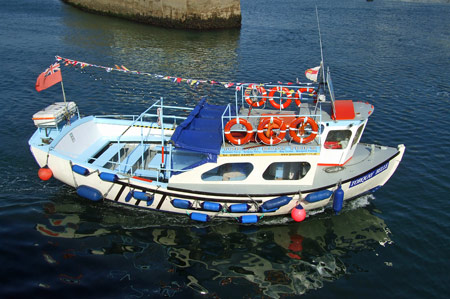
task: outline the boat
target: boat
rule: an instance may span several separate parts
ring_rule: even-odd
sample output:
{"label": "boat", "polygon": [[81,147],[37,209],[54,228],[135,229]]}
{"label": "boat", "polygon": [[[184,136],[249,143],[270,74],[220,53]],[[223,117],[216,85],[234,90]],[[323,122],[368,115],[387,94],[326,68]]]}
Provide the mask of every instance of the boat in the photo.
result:
{"label": "boat", "polygon": [[372,104],[362,101],[336,99],[329,70],[325,71],[322,63],[318,71],[321,82],[277,84],[237,84],[234,97],[225,105],[210,104],[206,97],[200,98],[196,107],[182,107],[170,104],[170,99],[160,98],[139,115],[103,115],[82,117],[75,102],[57,102],[34,114],[33,119],[37,129],[29,140],[30,149],[40,168],[39,175],[44,181],[52,177],[76,189],[79,196],[96,202],[108,200],[120,204],[146,209],[179,214],[195,221],[205,222],[220,218],[235,219],[241,223],[257,223],[262,217],[285,217],[299,221],[319,210],[331,210],[338,214],[346,201],[376,191],[388,181],[398,167],[405,150],[404,144],[393,147],[359,142],[374,108]]}

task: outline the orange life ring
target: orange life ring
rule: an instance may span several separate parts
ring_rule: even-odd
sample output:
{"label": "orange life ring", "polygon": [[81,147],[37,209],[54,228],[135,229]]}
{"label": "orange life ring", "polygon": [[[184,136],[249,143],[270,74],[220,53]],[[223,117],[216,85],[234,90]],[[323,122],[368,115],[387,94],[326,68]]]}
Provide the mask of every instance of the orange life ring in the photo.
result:
{"label": "orange life ring", "polygon": [[[228,122],[225,127],[224,132],[226,139],[230,142],[235,145],[243,145],[249,142],[253,134],[253,129],[251,124],[244,119],[242,118],[236,118],[229,121]],[[244,125],[247,131],[245,136],[241,138],[236,137],[231,134],[231,129],[235,124],[240,124]]]}
{"label": "orange life ring", "polygon": [[[257,135],[262,142],[266,144],[271,145],[279,144],[284,138],[286,134],[286,125],[281,119],[274,117],[269,117],[264,119],[260,122],[258,126]],[[272,134],[272,128],[280,129],[278,134]]]}
{"label": "orange life ring", "polygon": [[[247,104],[253,107],[260,107],[264,105],[267,99],[267,93],[264,87],[255,85],[256,84],[250,84],[246,89],[244,93]],[[261,95],[262,96],[261,100],[257,101],[253,101],[251,97],[255,98],[256,97],[255,95],[251,95],[250,92],[252,91],[254,90],[258,91]]]}
{"label": "orange life ring", "polygon": [[[292,100],[292,94],[290,90],[286,87],[275,86],[270,90],[269,95],[269,101],[272,106],[277,109],[284,109],[286,108],[291,104]],[[286,102],[282,103],[281,103],[283,99],[281,95],[280,97],[280,101],[277,101],[273,98],[276,92],[280,92],[282,94],[286,94]]]}
{"label": "orange life ring", "polygon": [[[310,142],[315,139],[318,133],[318,126],[316,122],[311,118],[307,117],[298,117],[291,122],[289,126],[289,132],[290,136],[295,142],[305,144]],[[311,127],[312,131],[309,136],[304,137],[305,133],[305,128],[308,123]],[[297,126],[300,125],[300,127]]]}
{"label": "orange life ring", "polygon": [[297,106],[300,107],[301,103],[302,95],[303,93],[307,93],[312,94],[314,98],[317,97],[317,91],[313,88],[299,88],[294,95],[294,99]]}

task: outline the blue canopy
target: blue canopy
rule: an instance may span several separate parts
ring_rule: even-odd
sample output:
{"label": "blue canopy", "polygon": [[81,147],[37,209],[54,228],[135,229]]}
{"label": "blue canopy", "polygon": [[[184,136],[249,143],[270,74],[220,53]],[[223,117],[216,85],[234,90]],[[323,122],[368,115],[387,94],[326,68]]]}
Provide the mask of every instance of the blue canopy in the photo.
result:
{"label": "blue canopy", "polygon": [[[222,130],[222,120],[221,118],[227,106],[213,105],[206,103],[206,98],[202,98],[201,100],[183,123],[178,126],[172,136],[171,140],[176,147],[184,149],[208,154],[216,156],[219,154],[223,139]],[[236,115],[235,107],[232,107],[231,112],[232,116]]]}

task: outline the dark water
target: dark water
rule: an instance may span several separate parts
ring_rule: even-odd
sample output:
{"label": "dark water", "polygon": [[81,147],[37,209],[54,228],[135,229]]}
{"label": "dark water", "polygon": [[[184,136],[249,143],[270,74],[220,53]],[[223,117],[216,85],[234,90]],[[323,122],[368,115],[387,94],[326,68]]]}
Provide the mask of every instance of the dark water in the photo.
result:
{"label": "dark water", "polygon": [[[38,94],[34,89],[35,77],[53,62],[54,54],[106,66],[121,64],[133,69],[159,74],[193,78],[243,82],[294,81],[297,77],[303,80],[304,69],[318,65],[320,56],[314,8],[316,1],[284,1],[242,0],[243,29],[208,32],[167,30],[84,13],[55,0],[3,0],[0,10],[1,71],[0,144],[0,297],[135,298],[151,297],[250,298],[294,296],[359,298],[390,297],[413,298],[446,297],[449,293],[450,249],[449,209],[450,87],[450,5],[444,2],[380,0],[369,2],[362,0],[318,1],[326,63],[331,67],[337,97],[368,101],[376,106],[362,141],[391,145],[405,143],[407,150],[403,162],[389,183],[373,196],[347,203],[339,217],[324,211],[300,224],[281,220],[266,220],[256,226],[243,226],[230,222],[216,222],[206,225],[189,222],[187,218],[123,208],[109,203],[94,204],[78,197],[72,189],[56,181],[42,182],[37,178],[37,169],[26,142],[33,132],[32,114],[52,102],[61,100],[61,90],[56,86]],[[148,77],[107,72],[92,68],[80,70],[64,67],[63,74],[67,97],[77,102],[83,114],[139,113],[155,99],[163,96],[172,103],[194,105],[201,95],[208,95],[219,104],[234,95],[223,87],[203,85],[197,89]]]}

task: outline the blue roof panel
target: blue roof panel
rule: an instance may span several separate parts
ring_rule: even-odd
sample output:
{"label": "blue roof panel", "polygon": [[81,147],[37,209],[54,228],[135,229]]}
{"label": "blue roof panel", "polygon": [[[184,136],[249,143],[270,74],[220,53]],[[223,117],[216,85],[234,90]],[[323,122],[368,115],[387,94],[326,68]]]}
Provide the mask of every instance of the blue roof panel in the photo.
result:
{"label": "blue roof panel", "polygon": [[[177,127],[171,139],[175,146],[176,147],[188,150],[217,155],[219,154],[223,139],[221,117],[228,106],[213,105],[206,103],[206,98],[202,98],[202,99],[190,114],[184,122]],[[236,114],[232,106],[232,115]]]}

